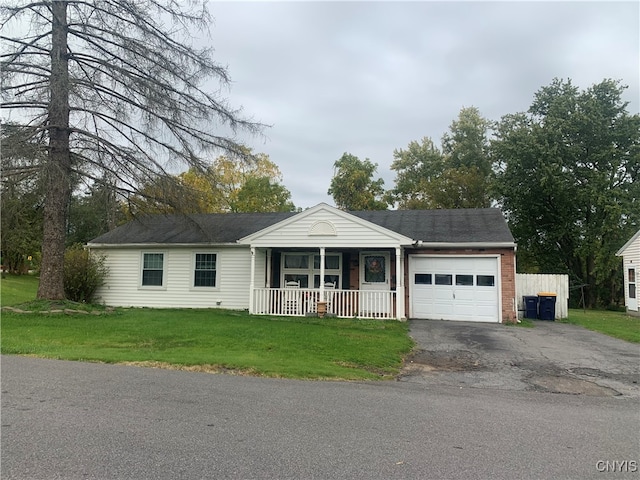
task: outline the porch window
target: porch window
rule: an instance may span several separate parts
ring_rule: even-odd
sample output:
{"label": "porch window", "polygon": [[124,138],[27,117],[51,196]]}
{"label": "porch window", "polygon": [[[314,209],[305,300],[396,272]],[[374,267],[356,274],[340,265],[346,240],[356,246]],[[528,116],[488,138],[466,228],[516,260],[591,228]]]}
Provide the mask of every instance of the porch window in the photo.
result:
{"label": "porch window", "polygon": [[142,286],[163,286],[164,260],[164,253],[143,253],[142,280]]}
{"label": "porch window", "polygon": [[[282,284],[291,281],[300,282],[300,288],[320,288],[320,255],[311,253],[299,253],[283,253],[282,258]],[[340,288],[340,282],[342,271],[342,258],[340,253],[329,253],[325,255],[325,273],[324,282],[334,283],[336,288]]]}
{"label": "porch window", "polygon": [[217,263],[217,254],[213,253],[196,253],[195,256],[194,281],[194,287],[216,287]]}

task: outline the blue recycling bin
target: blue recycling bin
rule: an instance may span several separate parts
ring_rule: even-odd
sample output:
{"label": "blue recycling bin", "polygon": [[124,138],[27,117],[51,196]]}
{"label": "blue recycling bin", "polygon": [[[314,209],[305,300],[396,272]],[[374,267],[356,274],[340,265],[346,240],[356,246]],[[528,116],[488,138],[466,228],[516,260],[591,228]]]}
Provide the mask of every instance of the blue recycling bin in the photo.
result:
{"label": "blue recycling bin", "polygon": [[524,314],[524,318],[531,319],[537,319],[538,315],[538,296],[523,296]]}
{"label": "blue recycling bin", "polygon": [[540,292],[538,295],[538,317],[540,320],[555,321],[555,312],[556,300],[557,296],[556,293],[544,292]]}

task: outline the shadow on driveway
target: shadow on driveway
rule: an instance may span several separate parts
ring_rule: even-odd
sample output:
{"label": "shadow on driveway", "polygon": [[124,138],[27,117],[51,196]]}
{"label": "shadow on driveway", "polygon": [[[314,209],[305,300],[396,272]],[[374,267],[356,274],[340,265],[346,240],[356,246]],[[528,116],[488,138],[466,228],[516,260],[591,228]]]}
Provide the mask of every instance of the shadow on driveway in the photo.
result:
{"label": "shadow on driveway", "polygon": [[630,396],[640,398],[640,345],[617,339],[573,325],[554,322],[536,321],[534,328],[496,324],[428,320],[410,320],[410,333],[416,344],[416,349],[406,361],[400,380],[406,382],[474,388],[493,388],[509,390],[530,390],[570,394],[579,394],[601,396]]}

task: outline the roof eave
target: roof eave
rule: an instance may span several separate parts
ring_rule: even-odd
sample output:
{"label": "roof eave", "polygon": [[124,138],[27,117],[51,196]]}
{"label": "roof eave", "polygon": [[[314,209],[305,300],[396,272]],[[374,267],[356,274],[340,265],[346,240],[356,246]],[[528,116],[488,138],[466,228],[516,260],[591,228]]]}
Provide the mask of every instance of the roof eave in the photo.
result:
{"label": "roof eave", "polygon": [[237,247],[245,247],[245,245],[241,245],[236,242],[218,243],[208,243],[204,242],[194,243],[151,243],[147,242],[143,243],[93,243],[89,242],[86,246],[90,248],[99,248],[103,249],[124,248],[187,248],[220,247],[228,247],[232,246]]}
{"label": "roof eave", "polygon": [[410,247],[417,248],[432,248],[436,249],[451,248],[455,249],[466,248],[476,248],[474,249],[483,248],[516,248],[517,244],[513,242],[426,242],[417,240]]}

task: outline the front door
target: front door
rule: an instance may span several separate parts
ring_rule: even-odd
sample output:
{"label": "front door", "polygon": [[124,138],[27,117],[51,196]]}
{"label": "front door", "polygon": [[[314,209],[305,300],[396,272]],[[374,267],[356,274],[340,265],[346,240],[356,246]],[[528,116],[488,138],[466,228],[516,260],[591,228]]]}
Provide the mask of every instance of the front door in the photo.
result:
{"label": "front door", "polygon": [[359,305],[359,309],[362,314],[376,315],[381,314],[389,314],[391,309],[390,276],[390,257],[388,252],[370,252],[360,254],[360,288],[361,292]]}

